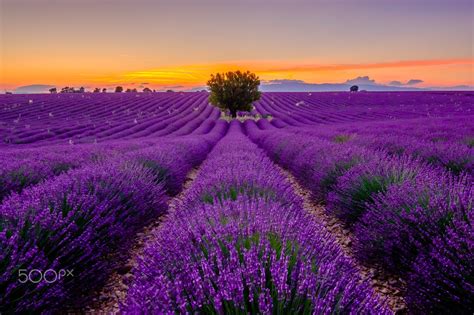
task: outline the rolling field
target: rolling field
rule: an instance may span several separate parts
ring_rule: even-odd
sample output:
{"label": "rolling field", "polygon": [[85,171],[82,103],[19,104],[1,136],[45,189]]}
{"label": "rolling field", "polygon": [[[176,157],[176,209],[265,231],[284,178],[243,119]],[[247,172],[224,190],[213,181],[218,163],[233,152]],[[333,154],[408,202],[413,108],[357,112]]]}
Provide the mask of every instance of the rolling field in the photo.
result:
{"label": "rolling field", "polygon": [[208,92],[176,93],[89,93],[38,95],[0,95],[0,313],[90,311],[159,314],[185,313],[234,314],[260,313],[349,314],[472,314],[474,310],[474,212],[473,208],[474,142],[474,92],[264,93],[250,113],[241,112],[233,122],[208,103]]}

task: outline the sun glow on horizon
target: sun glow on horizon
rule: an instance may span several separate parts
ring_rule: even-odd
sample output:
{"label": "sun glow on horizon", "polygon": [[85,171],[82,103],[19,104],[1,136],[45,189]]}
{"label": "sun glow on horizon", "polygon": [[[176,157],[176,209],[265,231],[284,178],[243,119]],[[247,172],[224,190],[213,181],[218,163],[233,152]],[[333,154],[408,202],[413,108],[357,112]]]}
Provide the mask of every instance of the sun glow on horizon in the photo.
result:
{"label": "sun glow on horizon", "polygon": [[[78,74],[75,80],[67,80],[72,76],[54,76],[53,72],[50,80],[46,74],[41,80],[53,85],[67,85],[102,86],[125,85],[123,86],[146,85],[161,88],[167,88],[172,87],[182,89],[204,86],[212,73],[240,70],[249,70],[256,73],[262,81],[281,80],[301,80],[308,83],[340,83],[352,78],[366,74],[378,83],[387,83],[393,80],[405,81],[414,78],[420,78],[425,81],[419,86],[446,86],[458,84],[474,85],[472,74],[474,63],[474,58],[459,58],[458,59],[414,60],[353,64],[320,64],[309,61],[302,62],[286,61],[235,61],[219,63],[200,64],[162,67],[148,70],[126,71],[106,75],[94,74]],[[22,85],[29,82],[18,81],[17,85]]]}
{"label": "sun glow on horizon", "polygon": [[143,84],[160,89],[178,86],[182,89],[198,88],[205,85],[211,73],[241,69],[255,72],[262,81],[279,80],[301,80],[308,83],[341,83],[360,76],[368,76],[377,83],[385,84],[394,81],[406,82],[413,79],[424,80],[415,86],[426,87],[438,87],[460,85],[474,86],[473,19],[472,0],[430,1],[428,9],[424,0],[415,0],[395,2],[387,0],[368,1],[282,0],[249,1],[211,0],[196,1],[182,0],[117,0],[111,1],[75,0],[62,1],[48,0],[1,0],[0,13],[1,22],[0,39],[0,89],[9,90],[28,85],[107,87],[118,85],[138,87]]}

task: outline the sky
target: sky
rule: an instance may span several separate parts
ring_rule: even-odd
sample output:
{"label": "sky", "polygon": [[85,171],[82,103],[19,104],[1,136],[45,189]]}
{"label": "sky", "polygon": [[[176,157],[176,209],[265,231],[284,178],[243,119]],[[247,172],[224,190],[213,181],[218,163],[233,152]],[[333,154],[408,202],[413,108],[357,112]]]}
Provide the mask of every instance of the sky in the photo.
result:
{"label": "sky", "polygon": [[37,84],[59,86],[111,87],[118,85],[137,87],[188,89],[204,86],[211,73],[240,69],[254,71],[265,82],[276,80],[291,80],[309,83],[339,83],[354,78],[367,76],[381,84],[419,82],[409,86],[424,87],[474,86],[474,0],[255,0],[93,0],[0,0],[0,90],[10,90],[21,86]]}

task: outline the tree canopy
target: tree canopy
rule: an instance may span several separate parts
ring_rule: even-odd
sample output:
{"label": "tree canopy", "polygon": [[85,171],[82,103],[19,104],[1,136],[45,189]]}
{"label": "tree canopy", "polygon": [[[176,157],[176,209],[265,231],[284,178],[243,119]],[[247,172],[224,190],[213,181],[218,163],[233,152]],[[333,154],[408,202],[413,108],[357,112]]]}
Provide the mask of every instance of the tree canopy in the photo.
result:
{"label": "tree canopy", "polygon": [[215,75],[211,75],[211,79],[207,83],[211,94],[209,98],[210,103],[224,110],[229,110],[234,119],[237,115],[237,111],[251,111],[253,102],[260,99],[261,93],[258,89],[260,82],[259,78],[255,74],[248,71],[244,72],[238,71],[233,72],[219,73]]}

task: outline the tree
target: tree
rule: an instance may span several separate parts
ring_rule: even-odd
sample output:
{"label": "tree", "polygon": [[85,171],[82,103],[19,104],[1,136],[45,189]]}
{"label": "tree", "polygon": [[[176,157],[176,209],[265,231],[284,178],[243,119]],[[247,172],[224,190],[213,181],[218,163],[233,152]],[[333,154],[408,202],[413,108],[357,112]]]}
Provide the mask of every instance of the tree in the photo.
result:
{"label": "tree", "polygon": [[106,87],[105,89],[104,87],[102,90],[102,93],[106,93],[107,91]]}
{"label": "tree", "polygon": [[75,93],[75,89],[73,87],[69,87],[67,86],[63,88],[62,88],[60,93]]}
{"label": "tree", "polygon": [[174,91],[170,89],[166,90],[167,93],[173,93]]}
{"label": "tree", "polygon": [[118,85],[115,89],[115,93],[119,93],[123,92],[123,87],[119,86]]}
{"label": "tree", "polygon": [[100,88],[95,88],[93,92],[94,93],[100,93]]}
{"label": "tree", "polygon": [[350,87],[350,92],[357,92],[359,88],[357,85],[354,85]]}
{"label": "tree", "polygon": [[211,79],[207,83],[211,94],[209,98],[210,103],[224,110],[229,110],[234,119],[237,115],[237,111],[252,111],[252,103],[260,99],[261,93],[258,89],[260,82],[259,78],[255,74],[248,71],[245,72],[237,71],[235,72],[229,72],[221,74],[211,75]]}
{"label": "tree", "polygon": [[143,89],[144,94],[145,93],[149,93],[153,92],[150,88],[146,87]]}
{"label": "tree", "polygon": [[57,93],[57,89],[55,87],[50,89],[49,88],[49,92],[52,94],[56,94]]}
{"label": "tree", "polygon": [[79,91],[77,92],[80,93],[84,93],[85,92],[85,88],[84,87],[80,87]]}

